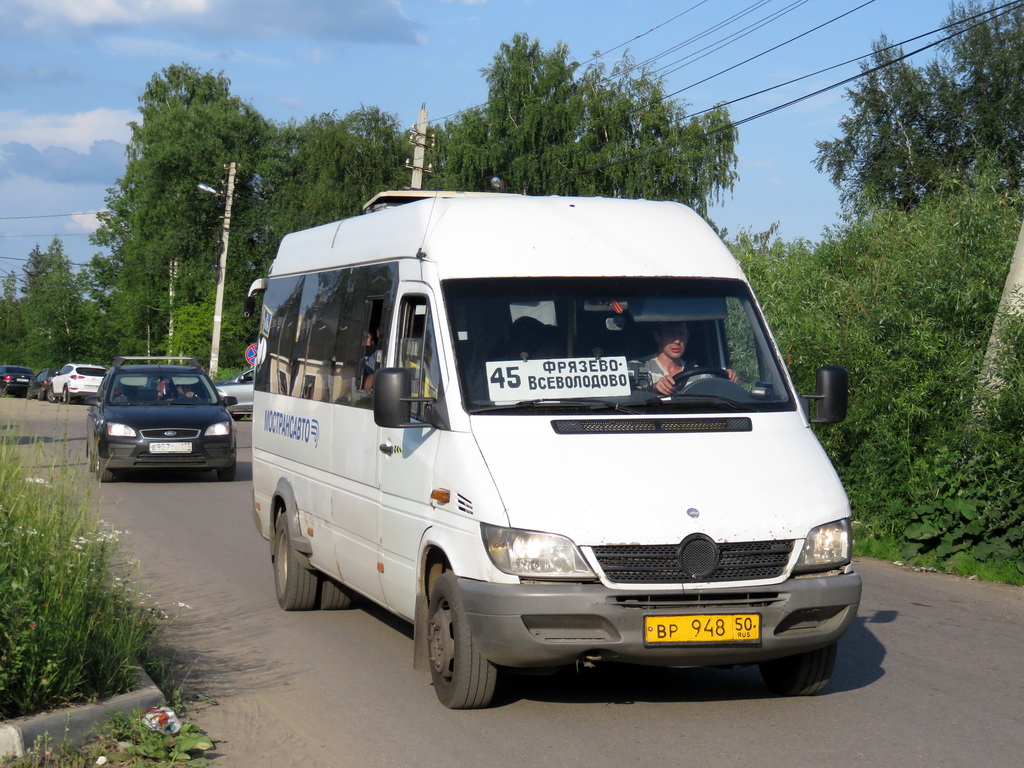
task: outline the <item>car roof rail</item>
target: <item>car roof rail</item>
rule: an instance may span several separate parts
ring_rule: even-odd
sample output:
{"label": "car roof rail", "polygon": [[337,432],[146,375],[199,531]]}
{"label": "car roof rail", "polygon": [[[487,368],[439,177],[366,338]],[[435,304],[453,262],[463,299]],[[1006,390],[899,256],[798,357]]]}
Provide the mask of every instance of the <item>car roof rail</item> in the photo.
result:
{"label": "car roof rail", "polygon": [[193,356],[119,356],[114,358],[112,367],[121,367],[125,361],[188,361],[189,365],[205,370],[199,359]]}

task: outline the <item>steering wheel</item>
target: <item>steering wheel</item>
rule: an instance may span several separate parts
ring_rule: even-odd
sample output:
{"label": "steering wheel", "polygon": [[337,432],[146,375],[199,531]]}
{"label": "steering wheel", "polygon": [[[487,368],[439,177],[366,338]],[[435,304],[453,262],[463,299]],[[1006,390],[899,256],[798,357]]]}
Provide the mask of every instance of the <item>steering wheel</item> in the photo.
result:
{"label": "steering wheel", "polygon": [[708,375],[729,380],[729,374],[726,369],[716,366],[697,366],[697,367],[686,369],[678,373],[673,377],[674,387],[674,391],[679,391],[687,384],[692,377],[699,376]]}

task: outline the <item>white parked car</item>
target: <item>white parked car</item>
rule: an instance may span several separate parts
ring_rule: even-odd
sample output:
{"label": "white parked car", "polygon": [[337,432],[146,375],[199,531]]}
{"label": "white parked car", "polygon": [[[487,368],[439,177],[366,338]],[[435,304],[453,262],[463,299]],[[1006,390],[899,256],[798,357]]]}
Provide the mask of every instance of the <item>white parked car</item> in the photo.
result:
{"label": "white parked car", "polygon": [[253,409],[254,375],[255,369],[251,368],[228,380],[218,381],[214,385],[222,397],[233,396],[238,400],[237,404],[228,407],[227,409],[234,419],[238,419],[244,415],[252,415]]}
{"label": "white parked car", "polygon": [[85,397],[95,395],[106,371],[104,366],[89,364],[69,363],[62,367],[52,379],[52,390],[56,398],[62,402],[69,403],[73,400],[83,400]]}

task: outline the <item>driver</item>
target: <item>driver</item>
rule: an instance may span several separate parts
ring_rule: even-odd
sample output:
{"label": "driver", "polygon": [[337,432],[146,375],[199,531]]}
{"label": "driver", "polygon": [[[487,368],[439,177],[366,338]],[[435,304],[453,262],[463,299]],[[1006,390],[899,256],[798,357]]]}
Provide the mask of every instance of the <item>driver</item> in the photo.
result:
{"label": "driver", "polygon": [[[691,369],[699,366],[697,362],[684,360],[683,356],[690,333],[687,322],[666,322],[658,324],[654,329],[653,335],[658,348],[658,352],[641,360],[640,370],[648,373],[651,381],[651,390],[663,395],[671,395],[675,389],[673,377],[683,371],[688,365]],[[727,369],[729,381],[737,382],[738,378],[732,369]]]}

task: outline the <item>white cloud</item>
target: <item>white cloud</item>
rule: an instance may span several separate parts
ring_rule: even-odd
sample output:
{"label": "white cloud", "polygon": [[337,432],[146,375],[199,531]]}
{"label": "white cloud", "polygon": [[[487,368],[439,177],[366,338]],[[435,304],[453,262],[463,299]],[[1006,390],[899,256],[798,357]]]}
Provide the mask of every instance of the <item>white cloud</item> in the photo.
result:
{"label": "white cloud", "polygon": [[216,0],[5,0],[6,9],[3,16],[18,19],[26,31],[44,31],[52,29],[55,24],[82,27],[121,25],[137,26],[206,13]]}
{"label": "white cloud", "polygon": [[294,36],[373,43],[420,44],[417,29],[423,26],[406,15],[399,0],[304,0],[300,3],[283,4],[278,0],[4,0],[0,6],[0,37],[24,34],[52,37],[55,33],[78,34],[91,30],[143,29],[156,26],[163,30],[175,30],[222,40],[226,38],[270,38]]}
{"label": "white cloud", "polygon": [[12,142],[25,144],[41,151],[53,147],[63,147],[79,152],[88,152],[96,141],[114,140],[124,144],[130,139],[131,133],[128,123],[139,118],[138,112],[100,108],[94,110],[72,114],[31,114],[22,110],[0,111],[0,145]]}

